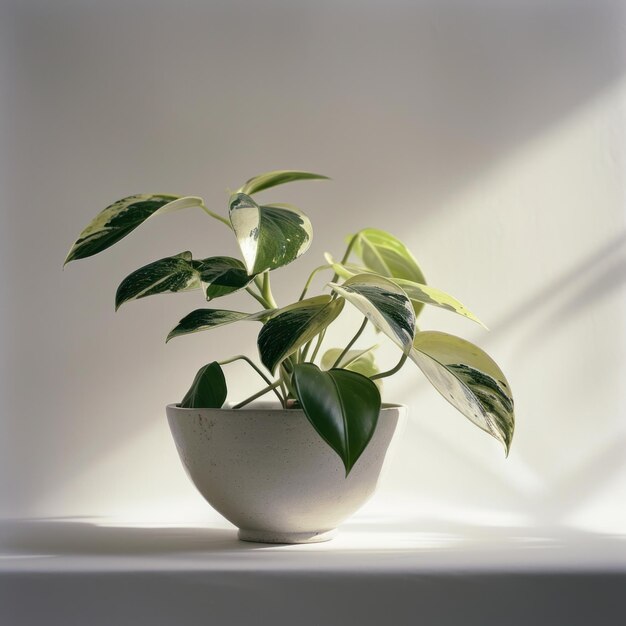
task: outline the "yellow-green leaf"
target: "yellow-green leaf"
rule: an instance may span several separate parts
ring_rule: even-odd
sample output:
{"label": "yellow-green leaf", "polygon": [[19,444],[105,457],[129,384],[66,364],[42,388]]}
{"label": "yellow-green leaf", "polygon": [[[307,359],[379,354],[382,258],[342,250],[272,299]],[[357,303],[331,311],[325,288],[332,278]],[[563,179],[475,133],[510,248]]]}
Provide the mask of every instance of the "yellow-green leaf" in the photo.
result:
{"label": "yellow-green leaf", "polygon": [[[356,372],[369,378],[379,373],[380,371],[376,363],[373,351],[378,346],[374,345],[366,349],[351,349],[345,354],[339,363],[335,366],[337,360],[343,351],[341,348],[332,348],[327,350],[322,357],[320,362],[322,370],[326,371],[334,368],[334,367]],[[383,384],[383,379],[380,378],[373,381],[381,391]]]}
{"label": "yellow-green leaf", "polygon": [[426,282],[424,276],[415,259],[406,246],[398,239],[386,231],[373,228],[367,228],[358,232],[353,247],[353,251],[361,260],[366,267],[380,275],[391,278],[400,278],[424,284]]}

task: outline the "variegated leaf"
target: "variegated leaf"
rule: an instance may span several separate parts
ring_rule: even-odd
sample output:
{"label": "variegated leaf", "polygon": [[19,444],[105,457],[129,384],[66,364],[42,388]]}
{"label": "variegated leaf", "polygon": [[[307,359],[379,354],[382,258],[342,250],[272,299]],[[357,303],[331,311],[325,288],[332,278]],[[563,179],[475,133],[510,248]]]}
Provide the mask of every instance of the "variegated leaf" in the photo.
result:
{"label": "variegated leaf", "polygon": [[389,279],[372,274],[359,274],[349,279],[342,284],[328,283],[331,288],[351,303],[377,327],[405,351],[411,348],[415,331],[415,315],[409,299],[402,289]]}
{"label": "variegated leaf", "polygon": [[249,276],[244,265],[240,260],[226,256],[216,256],[192,262],[198,273],[208,301],[237,291],[245,287],[253,280],[253,276]]}
{"label": "variegated leaf", "polygon": [[263,311],[251,314],[236,311],[216,309],[198,309],[193,311],[183,318],[174,329],[171,330],[167,337],[166,342],[175,337],[187,334],[198,332],[244,320],[251,321],[262,321],[266,318],[268,311]]}
{"label": "variegated leaf", "polygon": [[161,259],[151,263],[135,271],[125,278],[117,289],[115,302],[116,310],[125,302],[142,298],[151,295],[170,292],[177,292],[200,288],[200,281],[198,275],[192,263],[192,252],[186,251],[174,256]]}
{"label": "variegated leaf", "polygon": [[[429,304],[461,315],[477,323],[486,328],[479,318],[457,299],[451,295],[439,289],[426,285],[403,279],[393,278],[392,281],[403,289],[411,301],[416,315],[423,304]],[[348,263],[342,264],[334,261],[330,254],[325,253],[325,257],[335,273],[342,278],[347,279],[361,273],[375,273],[362,266]]]}
{"label": "variegated leaf", "polygon": [[182,197],[173,195],[157,194],[141,194],[128,197],[118,201],[105,209],[83,230],[69,252],[64,264],[76,259],[85,258],[98,253],[110,247],[135,229],[147,219],[160,213],[169,212],[202,205],[202,199],[197,197]]}
{"label": "variegated leaf", "polygon": [[416,303],[432,305],[458,314],[471,320],[486,328],[477,316],[458,300],[446,292],[430,286],[403,279],[393,279],[393,282],[399,285],[405,292],[414,305],[414,309]]}
{"label": "variegated leaf", "polygon": [[264,325],[259,334],[257,342],[261,360],[268,370],[273,373],[281,362],[317,335],[336,319],[343,307],[344,301],[340,298],[323,301],[317,297],[309,300],[304,300],[292,307],[273,314]]}
{"label": "variegated leaf", "polygon": [[250,179],[240,188],[239,192],[249,195],[280,185],[291,182],[305,180],[328,179],[328,177],[321,175],[307,172],[291,170],[280,170],[273,171],[259,175]]}
{"label": "variegated leaf", "polygon": [[501,442],[504,446],[508,455],[514,431],[514,406],[510,387],[503,373],[496,363],[481,349],[465,340],[445,333],[432,331],[424,331],[416,334],[414,344],[409,356],[419,367],[443,397],[475,424]]}
{"label": "variegated leaf", "polygon": [[308,250],[312,236],[312,226],[307,216],[296,208],[274,205],[260,206],[249,196],[240,192],[231,197],[229,217],[240,247],[248,274],[254,275],[283,266],[291,262]]}

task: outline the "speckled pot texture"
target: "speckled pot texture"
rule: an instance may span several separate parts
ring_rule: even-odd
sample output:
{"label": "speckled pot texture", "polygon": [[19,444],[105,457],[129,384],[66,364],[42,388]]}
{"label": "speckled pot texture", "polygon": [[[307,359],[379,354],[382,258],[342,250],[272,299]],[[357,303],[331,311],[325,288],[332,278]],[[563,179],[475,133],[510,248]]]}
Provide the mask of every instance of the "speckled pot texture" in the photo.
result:
{"label": "speckled pot texture", "polygon": [[239,539],[269,543],[305,543],[329,540],[333,536],[338,525],[365,503],[374,492],[388,448],[400,419],[406,413],[406,407],[395,405],[383,406],[374,436],[348,476],[338,456],[318,435],[301,410],[261,407],[238,409],[184,409],[174,405],[167,405],[167,417],[180,457],[189,477],[210,505],[239,528]]}

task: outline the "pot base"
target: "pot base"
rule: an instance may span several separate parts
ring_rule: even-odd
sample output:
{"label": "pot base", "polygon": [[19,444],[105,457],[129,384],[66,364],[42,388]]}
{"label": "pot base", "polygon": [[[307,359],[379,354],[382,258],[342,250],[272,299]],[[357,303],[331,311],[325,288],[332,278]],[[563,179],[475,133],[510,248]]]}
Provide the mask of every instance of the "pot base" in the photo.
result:
{"label": "pot base", "polygon": [[323,542],[328,541],[336,535],[338,529],[332,529],[323,531],[299,532],[288,532],[272,531],[249,529],[239,529],[238,534],[238,538],[243,541],[251,542],[277,544],[303,544]]}

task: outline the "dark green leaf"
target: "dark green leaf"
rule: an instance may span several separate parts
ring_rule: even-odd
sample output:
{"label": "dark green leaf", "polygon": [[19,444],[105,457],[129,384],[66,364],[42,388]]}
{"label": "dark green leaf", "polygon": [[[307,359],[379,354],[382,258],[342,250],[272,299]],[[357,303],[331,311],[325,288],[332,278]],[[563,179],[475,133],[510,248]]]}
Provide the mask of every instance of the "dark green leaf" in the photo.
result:
{"label": "dark green leaf", "polygon": [[81,232],[78,239],[73,245],[65,260],[65,264],[73,260],[91,256],[108,248],[130,233],[147,219],[154,215],[202,205],[202,199],[197,197],[182,197],[173,195],[151,194],[141,194],[128,197],[118,201],[105,209]]}
{"label": "dark green leaf", "polygon": [[345,467],[347,476],[374,434],[381,406],[380,392],[372,381],[358,373],[342,369],[332,369],[324,373],[315,364],[305,363],[294,366],[293,380],[298,400],[311,424],[319,434],[340,457]]}
{"label": "dark green leaf", "polygon": [[409,299],[402,289],[391,280],[372,274],[359,274],[349,279],[340,285],[330,283],[331,288],[341,295],[363,313],[371,322],[404,350],[408,351],[411,347],[415,331],[415,315]]}
{"label": "dark green leaf", "polygon": [[180,405],[183,408],[220,408],[226,399],[227,393],[227,388],[225,378],[221,367],[217,362],[213,362],[202,367],[198,372],[190,388],[183,399]]}
{"label": "dark green leaf", "polygon": [[514,431],[514,405],[510,387],[500,368],[484,351],[467,341],[445,333],[430,331],[424,331],[416,334],[413,348],[410,353],[410,357],[419,367],[443,397],[475,424],[501,442],[504,446],[508,455]]}
{"label": "dark green leaf", "polygon": [[266,368],[273,373],[278,365],[286,358],[318,334],[337,318],[343,307],[344,303],[342,298],[331,300],[330,296],[323,296],[301,301],[296,306],[292,305],[281,312],[273,313],[271,318],[266,322],[259,334],[257,342],[261,359]]}
{"label": "dark green leaf", "polygon": [[310,221],[304,213],[292,207],[274,205],[270,206],[260,206],[249,196],[239,192],[231,197],[229,217],[240,247],[248,274],[253,275],[261,273],[266,270],[272,270],[290,263],[304,253],[311,245],[312,229]]}
{"label": "dark green leaf", "polygon": [[253,276],[249,276],[246,271],[245,267],[241,261],[232,257],[222,256],[216,256],[192,262],[199,274],[201,283],[205,291],[207,300],[209,300],[229,294],[244,288],[253,280]]}
{"label": "dark green leaf", "polygon": [[328,177],[312,173],[300,171],[288,170],[280,170],[266,173],[257,176],[250,179],[243,185],[239,191],[245,194],[249,195],[280,185],[291,182],[303,180],[328,179]]}
{"label": "dark green leaf", "polygon": [[187,251],[174,256],[164,258],[149,264],[135,271],[125,278],[117,289],[116,298],[116,310],[125,302],[156,294],[190,290],[199,288],[200,282],[198,275],[193,266],[191,252]]}
{"label": "dark green leaf", "polygon": [[178,336],[201,331],[243,320],[256,321],[261,321],[268,315],[268,311],[251,314],[235,311],[216,309],[198,309],[193,311],[183,318],[174,329],[171,330],[167,337],[166,342],[173,338]]}

